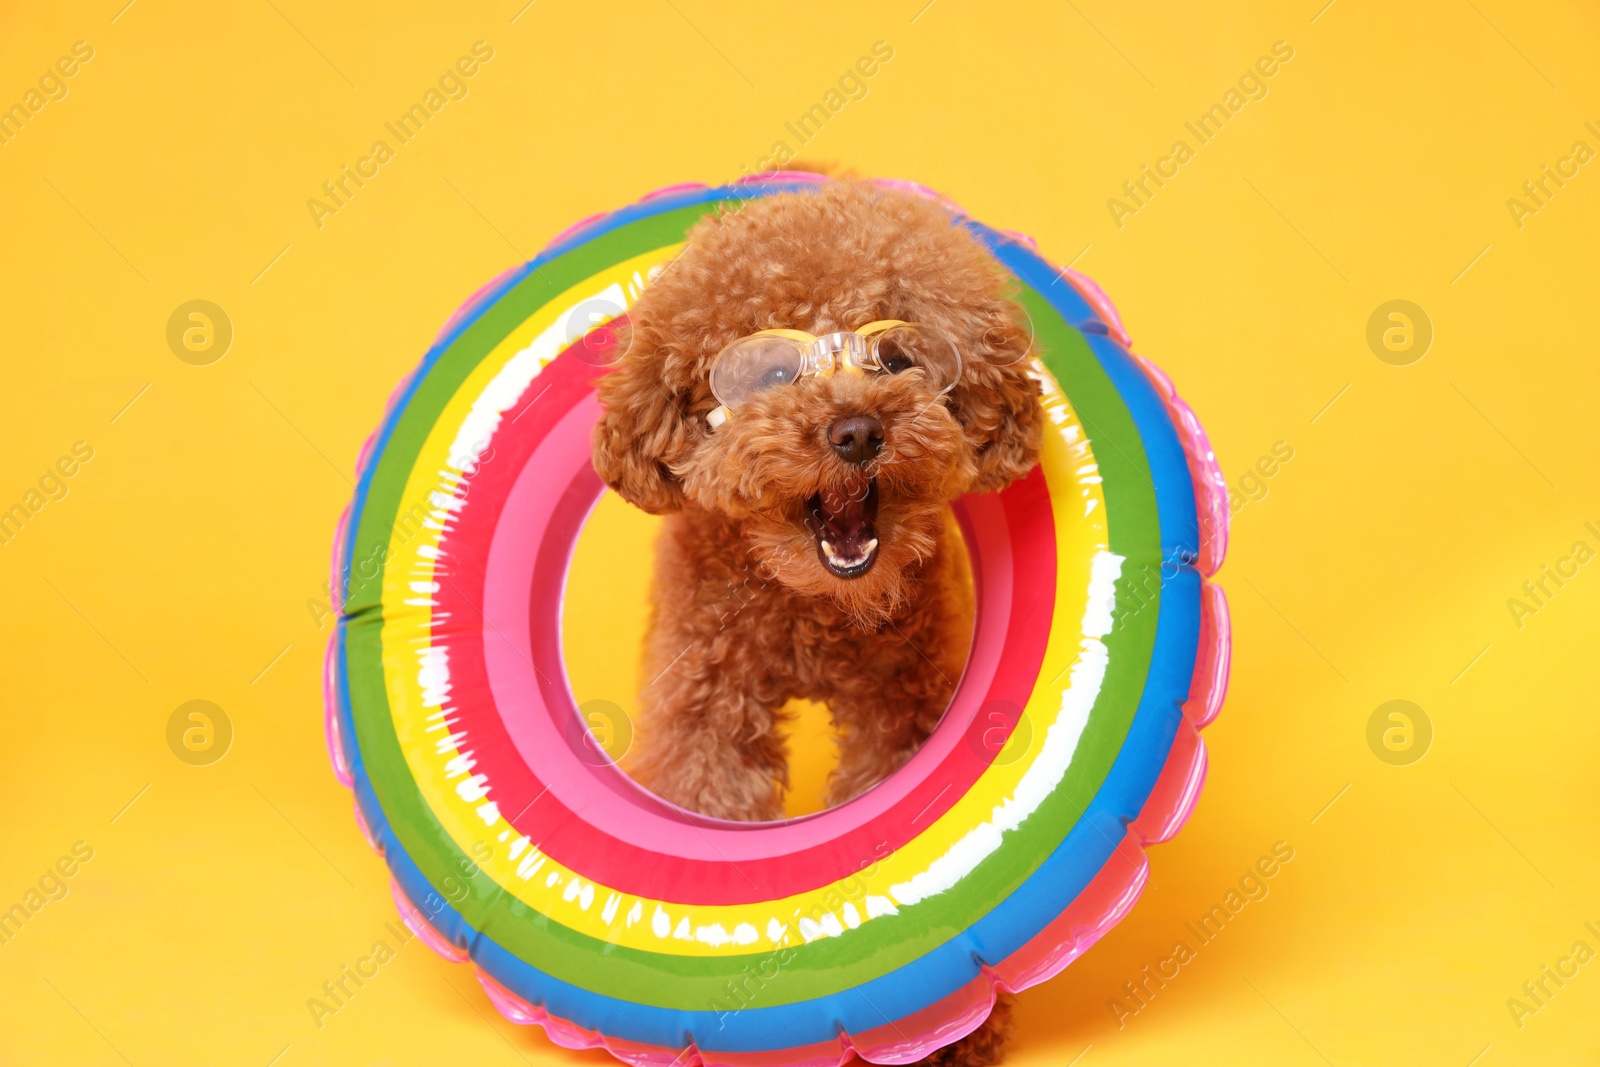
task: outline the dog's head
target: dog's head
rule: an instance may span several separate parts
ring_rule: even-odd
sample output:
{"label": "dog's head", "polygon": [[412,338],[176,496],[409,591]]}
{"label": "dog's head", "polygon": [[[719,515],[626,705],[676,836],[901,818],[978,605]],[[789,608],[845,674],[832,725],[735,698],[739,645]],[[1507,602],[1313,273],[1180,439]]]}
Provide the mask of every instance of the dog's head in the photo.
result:
{"label": "dog's head", "polygon": [[[1038,385],[1029,375],[1027,318],[1009,295],[1009,281],[990,254],[935,201],[842,180],[812,192],[771,196],[696,225],[682,254],[643,292],[619,338],[620,363],[598,385],[605,412],[595,434],[594,465],[604,480],[626,499],[649,512],[664,514],[692,504],[734,519],[766,576],[801,594],[830,597],[863,626],[876,626],[899,606],[941,532],[948,503],[964,493],[997,490],[1028,472],[1037,460],[1042,422]],[[720,406],[709,381],[714,360],[729,343],[763,329],[797,330],[819,336],[890,319],[922,324],[954,344],[962,366],[954,385],[942,395],[926,373],[904,372],[905,360],[888,359],[882,372],[808,376],[759,391],[714,429],[706,418]]]}

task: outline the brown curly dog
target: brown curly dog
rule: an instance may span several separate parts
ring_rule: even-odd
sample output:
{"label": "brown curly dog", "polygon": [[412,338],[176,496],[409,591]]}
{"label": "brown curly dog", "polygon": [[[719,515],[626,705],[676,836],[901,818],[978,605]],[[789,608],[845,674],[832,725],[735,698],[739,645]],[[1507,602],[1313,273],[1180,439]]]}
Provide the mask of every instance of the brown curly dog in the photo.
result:
{"label": "brown curly dog", "polygon": [[[948,507],[961,494],[1000,490],[1037,463],[1042,419],[1037,383],[1029,376],[1029,333],[1004,273],[990,254],[935,201],[854,181],[831,181],[810,192],[773,195],[696,224],[681,255],[642,293],[619,337],[620,362],[598,385],[605,411],[594,438],[594,467],[622,498],[665,519],[658,543],[632,775],[659,795],[696,813],[736,820],[779,820],[788,777],[785,744],[777,727],[786,701],[804,697],[827,705],[841,742],[826,801],[839,805],[893,773],[923,743],[944,713],[965,665],[973,618],[963,552]],[[926,373],[895,359],[874,372],[792,377],[757,393],[713,429],[707,417],[720,406],[709,385],[713,361],[730,342],[768,328],[799,330],[818,337],[889,319],[925,324],[954,342],[962,363],[953,387],[941,395]],[[982,1028],[928,1058],[942,1067],[981,1067],[999,1060],[1011,1008],[1003,999]]]}

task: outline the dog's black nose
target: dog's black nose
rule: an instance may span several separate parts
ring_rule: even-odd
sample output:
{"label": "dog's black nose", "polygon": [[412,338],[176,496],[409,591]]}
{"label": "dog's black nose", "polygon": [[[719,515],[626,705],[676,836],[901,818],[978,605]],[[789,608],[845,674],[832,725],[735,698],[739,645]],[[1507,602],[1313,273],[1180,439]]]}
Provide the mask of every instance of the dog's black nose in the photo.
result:
{"label": "dog's black nose", "polygon": [[836,421],[829,427],[828,438],[835,451],[844,461],[855,464],[865,464],[875,457],[882,447],[884,438],[883,426],[877,418],[869,415],[854,415]]}

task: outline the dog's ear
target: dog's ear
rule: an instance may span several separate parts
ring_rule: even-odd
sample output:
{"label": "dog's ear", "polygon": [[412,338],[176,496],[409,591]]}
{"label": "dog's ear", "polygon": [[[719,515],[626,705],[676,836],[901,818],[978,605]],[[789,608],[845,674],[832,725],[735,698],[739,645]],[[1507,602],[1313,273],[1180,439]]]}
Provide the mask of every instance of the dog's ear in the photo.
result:
{"label": "dog's ear", "polygon": [[650,513],[661,514],[679,510],[685,503],[679,479],[671,467],[689,454],[696,436],[687,412],[693,395],[687,381],[675,381],[672,370],[679,363],[650,341],[645,332],[626,324],[618,333],[618,349],[626,354],[598,383],[596,390],[605,409],[593,435],[593,467],[605,482],[629,502]]}
{"label": "dog's ear", "polygon": [[1031,331],[1024,325],[1025,315],[1010,301],[997,301],[982,315],[980,339],[968,346],[960,382],[952,392],[953,408],[974,451],[974,463],[978,472],[968,492],[995,492],[1028,473],[1038,461],[1043,421],[1039,383],[1031,376]]}

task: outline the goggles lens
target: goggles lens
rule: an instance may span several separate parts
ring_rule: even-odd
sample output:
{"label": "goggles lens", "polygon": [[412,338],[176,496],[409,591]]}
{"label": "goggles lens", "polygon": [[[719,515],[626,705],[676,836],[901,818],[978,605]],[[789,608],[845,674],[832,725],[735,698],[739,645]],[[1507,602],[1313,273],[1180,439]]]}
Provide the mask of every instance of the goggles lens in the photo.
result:
{"label": "goggles lens", "polygon": [[795,338],[773,334],[756,334],[737,340],[721,351],[712,368],[710,383],[713,393],[722,404],[730,409],[736,408],[758,393],[770,388],[795,383],[804,371],[808,347],[806,343]]}
{"label": "goggles lens", "polygon": [[877,369],[894,374],[916,371],[923,372],[933,390],[942,394],[952,388],[959,378],[961,367],[960,356],[954,344],[942,331],[914,323],[902,323],[890,327],[872,336],[871,357]]}

